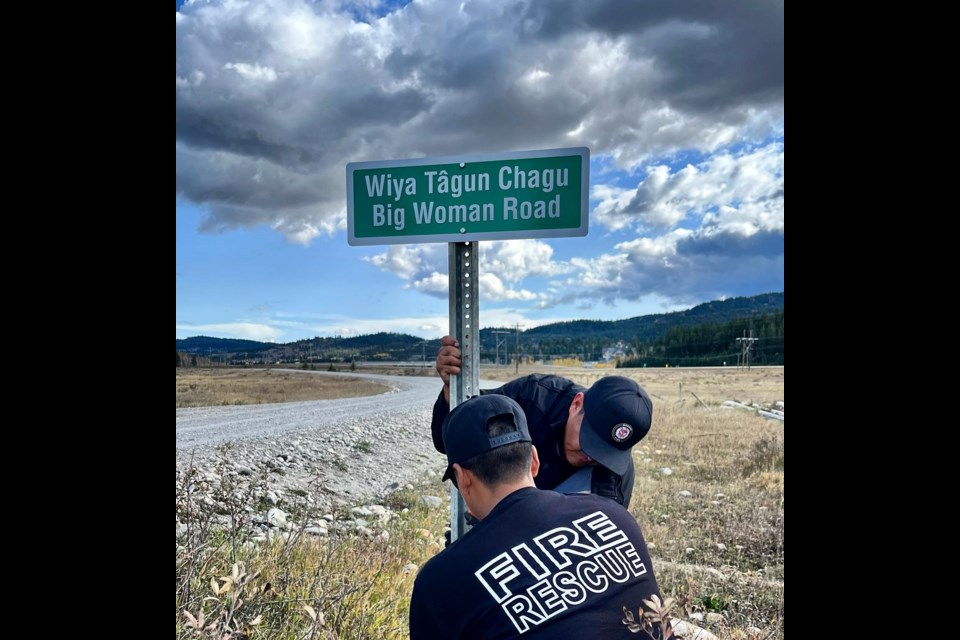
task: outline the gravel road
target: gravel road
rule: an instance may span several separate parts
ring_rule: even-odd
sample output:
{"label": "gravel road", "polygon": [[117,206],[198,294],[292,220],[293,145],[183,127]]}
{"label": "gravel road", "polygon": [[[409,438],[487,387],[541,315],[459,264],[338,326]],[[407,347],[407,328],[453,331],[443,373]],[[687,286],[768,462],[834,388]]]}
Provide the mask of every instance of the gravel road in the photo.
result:
{"label": "gravel road", "polygon": [[[184,467],[193,464],[208,473],[267,477],[271,485],[286,490],[304,490],[324,494],[334,501],[348,503],[383,493],[388,487],[407,484],[426,474],[441,472],[445,465],[445,457],[433,448],[430,432],[431,409],[442,385],[437,377],[394,376],[358,373],[311,372],[303,375],[334,375],[365,378],[389,386],[390,392],[374,396],[277,404],[176,409],[176,445],[178,480]],[[499,386],[499,382],[483,381],[482,387]]]}
{"label": "gravel road", "polygon": [[306,401],[275,404],[176,409],[176,444],[178,456],[182,451],[265,436],[274,436],[318,429],[334,429],[345,422],[389,411],[403,413],[431,408],[439,392],[440,384],[438,378],[428,377],[398,376],[321,372],[300,372],[304,375],[319,375],[362,378],[377,382],[389,387],[391,391],[382,395],[331,400]]}

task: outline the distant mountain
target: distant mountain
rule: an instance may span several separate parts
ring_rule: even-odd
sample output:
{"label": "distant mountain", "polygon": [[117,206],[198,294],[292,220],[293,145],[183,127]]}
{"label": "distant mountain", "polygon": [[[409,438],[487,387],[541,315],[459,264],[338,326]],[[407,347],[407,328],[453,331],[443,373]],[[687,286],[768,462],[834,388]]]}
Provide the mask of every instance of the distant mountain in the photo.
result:
{"label": "distant mountain", "polygon": [[780,310],[771,313],[757,314],[736,318],[728,322],[673,327],[669,332],[642,346],[629,357],[618,359],[618,366],[629,367],[691,366],[732,366],[736,364],[784,365],[784,312]]}
{"label": "distant mountain", "polygon": [[[544,325],[523,331],[521,337],[523,352],[534,356],[570,357],[585,360],[601,360],[603,350],[616,342],[622,342],[636,350],[643,344],[651,342],[665,335],[675,328],[727,323],[736,319],[784,310],[784,292],[777,292],[704,303],[687,310],[662,314],[655,314],[614,321],[580,320]],[[481,349],[495,350],[496,342],[495,331],[508,331],[513,334],[513,327],[481,329]],[[513,345],[509,345],[510,354],[514,351]]]}
{"label": "distant mountain", "polygon": [[573,336],[586,336],[625,340],[636,338],[644,342],[665,334],[674,327],[728,322],[739,317],[747,317],[754,313],[766,313],[784,309],[784,292],[748,296],[704,303],[687,310],[661,314],[655,314],[614,321],[578,320],[540,326],[523,332],[523,338],[546,340],[567,338]]}
{"label": "distant mountain", "polygon": [[376,334],[350,337],[334,337],[306,339],[284,344],[266,343],[246,340],[224,339],[208,337],[196,337],[176,340],[176,351],[191,354],[224,357],[233,361],[252,359],[269,361],[340,362],[356,359],[369,360],[396,360],[409,359],[415,351],[419,361],[425,351],[419,346],[425,341],[413,335],[381,332]]}
{"label": "distant mountain", "polygon": [[[644,348],[676,329],[709,325],[728,325],[735,320],[779,312],[781,328],[785,293],[777,292],[704,303],[684,311],[649,315],[614,321],[580,320],[549,324],[522,331],[519,340],[521,355],[530,358],[576,358],[582,360],[599,360],[613,347],[626,356],[644,353]],[[341,362],[354,360],[421,361],[431,362],[439,345],[438,339],[426,341],[412,335],[383,332],[364,336],[316,338],[281,344],[244,340],[197,337],[175,340],[178,352],[232,362]],[[481,360],[507,362],[514,357],[517,341],[513,327],[481,329],[480,334]]]}
{"label": "distant mountain", "polygon": [[176,340],[176,350],[193,354],[216,354],[246,352],[260,352],[276,347],[276,344],[260,342],[251,340],[233,339],[227,339],[203,336],[199,336]]}

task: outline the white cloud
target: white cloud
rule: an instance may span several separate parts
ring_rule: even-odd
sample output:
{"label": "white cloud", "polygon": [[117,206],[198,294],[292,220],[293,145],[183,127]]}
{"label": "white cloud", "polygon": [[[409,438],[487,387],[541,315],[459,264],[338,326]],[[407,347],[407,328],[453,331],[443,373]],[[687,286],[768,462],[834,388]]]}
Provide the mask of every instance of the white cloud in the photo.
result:
{"label": "white cloud", "polygon": [[276,80],[278,76],[275,70],[269,67],[255,64],[239,63],[231,62],[224,64],[224,69],[235,71],[246,80],[256,82],[272,82]]}
{"label": "white cloud", "polygon": [[[504,283],[517,284],[526,277],[537,276],[553,277],[570,271],[571,267],[567,264],[552,261],[553,248],[545,243],[537,240],[486,241],[481,247],[479,268],[483,298],[493,301],[516,300],[535,300],[537,295],[525,289],[509,286]],[[448,257],[445,244],[424,245],[391,245],[385,252],[364,259],[384,271],[389,272],[408,282],[410,287],[430,295],[446,296],[448,291]]]}
{"label": "white cloud", "polygon": [[[405,333],[422,337],[426,339],[433,339],[446,334],[448,321],[446,317],[402,317],[374,319],[348,318],[340,318],[320,323],[310,323],[310,330],[317,335],[326,336],[338,335],[343,336],[368,335],[380,332],[388,332]],[[434,356],[428,349],[427,354],[428,361]]]}
{"label": "white cloud", "polygon": [[[482,296],[494,304],[541,309],[567,304],[582,308],[657,298],[673,303],[783,289],[783,3],[739,3],[736,11],[718,11],[708,3],[671,3],[650,6],[613,0],[477,0],[462,3],[416,0],[403,6],[381,0],[211,0],[183,4],[176,26],[177,197],[206,211],[199,230],[213,232],[265,225],[301,246],[346,230],[344,165],[348,162],[585,145],[592,150],[591,237],[557,259],[552,239],[485,242],[480,257]],[[395,274],[405,287],[439,299],[447,296],[447,255],[445,243],[392,246],[365,260],[379,270]]]}
{"label": "white cloud", "polygon": [[438,251],[435,247],[421,245],[391,245],[385,253],[363,259],[386,272],[390,272],[405,280],[410,280],[416,278],[418,274],[428,270],[432,272],[439,267],[435,264]]}
{"label": "white cloud", "polygon": [[445,273],[433,272],[428,275],[413,281],[410,286],[416,290],[431,295],[439,297],[446,297],[448,290],[448,275]]}
{"label": "white cloud", "polygon": [[674,172],[664,165],[653,166],[634,191],[606,185],[595,185],[592,195],[601,201],[593,211],[596,222],[616,231],[632,224],[642,229],[665,230],[691,219],[706,227],[753,221],[763,228],[783,230],[784,151],[782,141],[740,154],[722,153],[709,157],[697,166],[688,165]]}
{"label": "white cloud", "polygon": [[[301,0],[216,0],[183,4],[176,23],[177,195],[209,210],[208,230],[271,224],[293,241],[307,243],[321,234],[343,228],[344,166],[349,161],[545,148],[568,144],[590,146],[594,157],[609,156],[620,167],[632,168],[682,148],[711,152],[736,140],[769,134],[769,124],[783,121],[783,4],[757,3],[719,12],[701,4],[676,3],[651,11],[613,0],[585,3],[575,0],[517,3],[512,0],[453,2],[414,2],[391,11],[389,3],[306,2]],[[681,209],[664,201],[661,208],[647,211],[648,224],[671,225]]]}
{"label": "white cloud", "polygon": [[575,258],[570,262],[581,271],[575,278],[568,281],[569,285],[591,289],[602,287],[619,287],[622,282],[624,269],[627,265],[627,256],[620,254],[607,254],[594,259]]}
{"label": "white cloud", "polygon": [[481,295],[483,300],[496,301],[507,301],[512,300],[527,301],[534,300],[538,297],[535,293],[522,289],[518,290],[507,287],[498,276],[492,273],[480,273],[480,281]]}
{"label": "white cloud", "polygon": [[207,335],[212,337],[246,339],[261,341],[272,341],[281,335],[281,331],[269,325],[257,323],[241,322],[237,323],[191,324],[177,323],[176,327],[177,331],[187,331],[194,335]]}
{"label": "white cloud", "polygon": [[617,243],[614,251],[593,258],[569,260],[578,273],[564,281],[566,289],[550,299],[550,303],[591,300],[614,304],[619,300],[638,300],[653,294],[677,301],[692,303],[727,295],[742,295],[783,289],[784,231],[784,153],[782,140],[737,153],[723,152],[706,157],[702,162],[673,170],[664,165],[653,166],[634,190],[601,184],[594,187],[592,195],[601,201],[594,210],[595,221],[613,231],[635,230],[637,237]]}
{"label": "white cloud", "polygon": [[537,240],[508,240],[504,241],[484,243],[481,247],[481,261],[480,268],[482,272],[495,274],[499,279],[509,282],[518,282],[529,276],[538,276],[553,277],[569,271],[569,265],[552,261],[553,248],[544,242]]}

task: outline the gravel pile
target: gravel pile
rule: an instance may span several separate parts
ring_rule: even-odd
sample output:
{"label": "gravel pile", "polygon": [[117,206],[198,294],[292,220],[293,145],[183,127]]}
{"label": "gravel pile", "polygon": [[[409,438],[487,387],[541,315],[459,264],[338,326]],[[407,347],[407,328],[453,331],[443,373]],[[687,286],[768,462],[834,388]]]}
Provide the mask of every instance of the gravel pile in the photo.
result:
{"label": "gravel pile", "polygon": [[270,487],[287,493],[321,495],[340,505],[355,504],[365,498],[374,498],[427,475],[441,473],[446,464],[445,457],[434,450],[430,434],[430,409],[415,411],[392,411],[339,421],[335,428],[323,427],[285,433],[281,435],[247,438],[223,444],[213,444],[177,450],[177,482],[191,464],[204,477],[219,478],[226,474],[250,478],[265,478]]}

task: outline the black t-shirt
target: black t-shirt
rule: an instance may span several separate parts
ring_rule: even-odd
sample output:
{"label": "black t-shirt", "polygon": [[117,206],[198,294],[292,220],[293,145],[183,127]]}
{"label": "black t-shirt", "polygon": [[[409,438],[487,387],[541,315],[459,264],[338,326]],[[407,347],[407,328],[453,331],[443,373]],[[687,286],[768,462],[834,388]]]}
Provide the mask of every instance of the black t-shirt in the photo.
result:
{"label": "black t-shirt", "polygon": [[507,496],[465,536],[426,563],[415,581],[410,610],[410,640],[537,638],[554,640],[631,637],[622,622],[624,606],[635,612],[653,594],[659,593],[647,547],[637,522],[623,507],[609,500],[588,494],[567,495],[525,487]]}
{"label": "black t-shirt", "polygon": [[[533,443],[536,447],[541,464],[535,483],[540,489],[553,489],[579,469],[567,463],[563,449],[563,436],[571,402],[576,394],[587,390],[568,379],[552,375],[531,374],[511,381],[496,389],[481,390],[482,394],[493,393],[510,397],[520,405],[524,412]],[[632,496],[635,470],[631,461],[626,473],[621,476],[602,466],[593,467],[591,493],[610,498],[627,507]],[[439,452],[445,453],[442,437],[442,425],[450,407],[441,393],[434,406],[431,426],[434,445]]]}

